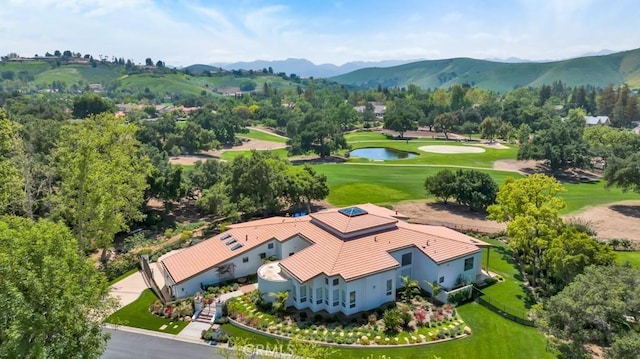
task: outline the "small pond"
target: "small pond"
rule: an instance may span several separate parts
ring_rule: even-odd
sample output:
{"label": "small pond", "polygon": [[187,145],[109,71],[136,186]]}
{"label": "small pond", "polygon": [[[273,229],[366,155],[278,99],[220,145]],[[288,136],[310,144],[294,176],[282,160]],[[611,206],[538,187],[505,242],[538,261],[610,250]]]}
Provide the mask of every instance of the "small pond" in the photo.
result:
{"label": "small pond", "polygon": [[405,159],[412,158],[417,156],[417,154],[390,148],[361,148],[349,152],[349,155],[353,157],[358,157],[365,158],[373,160],[390,160]]}

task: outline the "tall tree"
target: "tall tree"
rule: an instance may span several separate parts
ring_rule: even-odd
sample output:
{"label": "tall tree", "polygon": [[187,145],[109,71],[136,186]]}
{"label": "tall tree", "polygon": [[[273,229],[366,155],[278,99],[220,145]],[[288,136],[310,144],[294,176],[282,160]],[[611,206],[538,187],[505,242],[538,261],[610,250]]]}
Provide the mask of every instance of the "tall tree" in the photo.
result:
{"label": "tall tree", "polygon": [[2,326],[0,333],[0,358],[99,358],[106,347],[107,336],[101,330],[100,321],[111,307],[105,299],[108,289],[105,279],[78,251],[78,244],[69,230],[62,224],[44,220],[36,221],[15,217],[0,217],[0,272],[0,322]]}
{"label": "tall tree", "polygon": [[406,131],[417,129],[417,124],[424,116],[424,114],[417,105],[410,101],[403,99],[399,99],[395,101],[395,105],[386,112],[384,118],[384,128],[399,132],[401,138],[403,138]]}
{"label": "tall tree", "polygon": [[0,213],[15,212],[22,200],[21,186],[23,179],[18,167],[17,158],[20,141],[18,134],[19,125],[13,121],[9,120],[4,109],[0,108],[0,205]]}
{"label": "tall tree", "polygon": [[542,264],[543,256],[551,241],[558,234],[558,230],[562,227],[562,221],[559,215],[559,210],[565,207],[565,203],[558,195],[566,190],[556,179],[542,174],[535,174],[516,180],[508,178],[498,191],[495,204],[488,207],[488,218],[501,222],[507,222],[507,230],[509,237],[509,244],[521,257],[524,263],[532,265],[534,285],[536,284],[537,270]]}
{"label": "tall tree", "polygon": [[448,112],[438,115],[434,120],[434,130],[440,132],[444,134],[446,139],[448,139],[449,134],[455,127],[458,124],[459,120],[458,116],[454,113]]}
{"label": "tall tree", "polygon": [[140,143],[135,139],[136,126],[132,124],[125,124],[123,119],[119,119],[111,114],[100,114],[81,122],[65,125],[62,130],[55,157],[60,183],[57,195],[59,210],[77,235],[80,248],[84,250],[97,247],[103,249],[103,259],[106,259],[107,248],[111,245],[115,234],[128,229],[131,222],[143,218],[140,207],[144,199],[144,192],[148,185],[146,179],[151,169],[149,159],[144,156]]}
{"label": "tall tree", "polygon": [[114,112],[115,106],[108,100],[97,94],[90,92],[88,92],[78,97],[74,98],[72,114],[76,118],[82,119],[92,115],[96,115],[105,112]]}
{"label": "tall tree", "polygon": [[482,137],[489,140],[490,143],[492,143],[496,135],[503,124],[503,121],[498,117],[487,117],[481,122],[480,126]]}
{"label": "tall tree", "polygon": [[249,156],[239,156],[234,159],[231,164],[231,177],[230,181],[231,201],[238,204],[240,210],[248,214],[260,212],[265,215],[280,210],[283,206],[283,198],[286,187],[286,162],[267,151],[260,152],[253,150]]}

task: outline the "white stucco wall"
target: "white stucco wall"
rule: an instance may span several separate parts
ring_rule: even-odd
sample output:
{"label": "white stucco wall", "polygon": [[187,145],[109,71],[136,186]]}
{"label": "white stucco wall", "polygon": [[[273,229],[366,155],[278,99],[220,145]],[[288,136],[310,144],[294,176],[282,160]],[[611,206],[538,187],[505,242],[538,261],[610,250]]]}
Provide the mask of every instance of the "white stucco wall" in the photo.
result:
{"label": "white stucco wall", "polygon": [[295,236],[283,242],[277,242],[276,244],[277,256],[281,259],[288,258],[290,253],[296,253],[313,244],[300,236]]}
{"label": "white stucco wall", "polygon": [[[459,276],[462,275],[470,282],[475,282],[476,277],[480,272],[481,268],[482,252],[480,251],[477,253],[459,258],[448,262],[442,263],[438,266],[438,272],[437,274],[438,282],[442,287],[449,288],[455,287]],[[465,259],[473,257],[473,266],[470,270],[464,271],[464,265]],[[440,277],[444,277],[444,281],[440,282]]]}
{"label": "white stucco wall", "polygon": [[[396,281],[396,271],[394,269],[372,275],[351,281],[345,282],[340,276],[333,276],[329,277],[322,275],[317,277],[302,284],[292,280],[292,290],[296,290],[295,296],[296,302],[293,301],[293,292],[290,296],[291,302],[289,303],[299,309],[303,309],[308,308],[315,312],[325,310],[330,313],[336,313],[340,312],[349,315],[362,311],[376,308],[385,303],[395,299]],[[301,284],[306,286],[307,298],[306,302],[301,302],[300,289]],[[350,308],[350,292],[356,291],[356,298],[355,307]],[[387,280],[391,280],[392,286],[390,295],[386,295],[387,289]],[[342,291],[345,291],[345,307],[342,306]],[[337,305],[335,305],[334,294],[337,294]],[[338,280],[337,285],[334,285],[334,279]],[[320,301],[318,301],[318,294],[320,294]]]}

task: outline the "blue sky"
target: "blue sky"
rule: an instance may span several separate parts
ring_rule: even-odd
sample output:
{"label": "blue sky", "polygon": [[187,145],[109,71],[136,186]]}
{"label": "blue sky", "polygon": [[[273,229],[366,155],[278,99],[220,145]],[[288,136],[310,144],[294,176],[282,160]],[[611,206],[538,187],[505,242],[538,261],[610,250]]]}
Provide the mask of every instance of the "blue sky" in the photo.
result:
{"label": "blue sky", "polygon": [[640,3],[636,0],[538,0],[468,1],[397,0],[391,1],[369,0],[322,1],[318,0],[278,1],[218,0],[4,0],[0,10],[0,53],[15,52],[23,56],[66,50],[110,57],[115,56],[142,62],[148,57],[176,66],[203,63],[306,58],[316,63],[341,64],[350,61],[374,61],[390,59],[437,59],[454,57],[497,58],[516,57],[537,60],[566,58],[607,49],[618,51],[640,47],[638,24],[640,17]]}

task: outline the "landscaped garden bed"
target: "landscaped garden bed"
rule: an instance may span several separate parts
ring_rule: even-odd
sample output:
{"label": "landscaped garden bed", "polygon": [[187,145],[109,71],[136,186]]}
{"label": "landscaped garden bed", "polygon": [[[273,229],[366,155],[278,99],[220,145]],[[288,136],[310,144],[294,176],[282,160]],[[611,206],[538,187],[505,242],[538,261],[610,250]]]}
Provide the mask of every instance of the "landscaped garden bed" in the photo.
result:
{"label": "landscaped garden bed", "polygon": [[227,303],[227,311],[230,319],[268,335],[280,338],[295,338],[334,345],[405,345],[425,343],[460,337],[472,333],[452,306],[435,307],[421,298],[415,298],[407,303],[391,303],[375,311],[365,312],[349,317],[338,315],[322,315],[304,311],[280,312],[265,310],[256,299],[255,293],[230,299]]}

